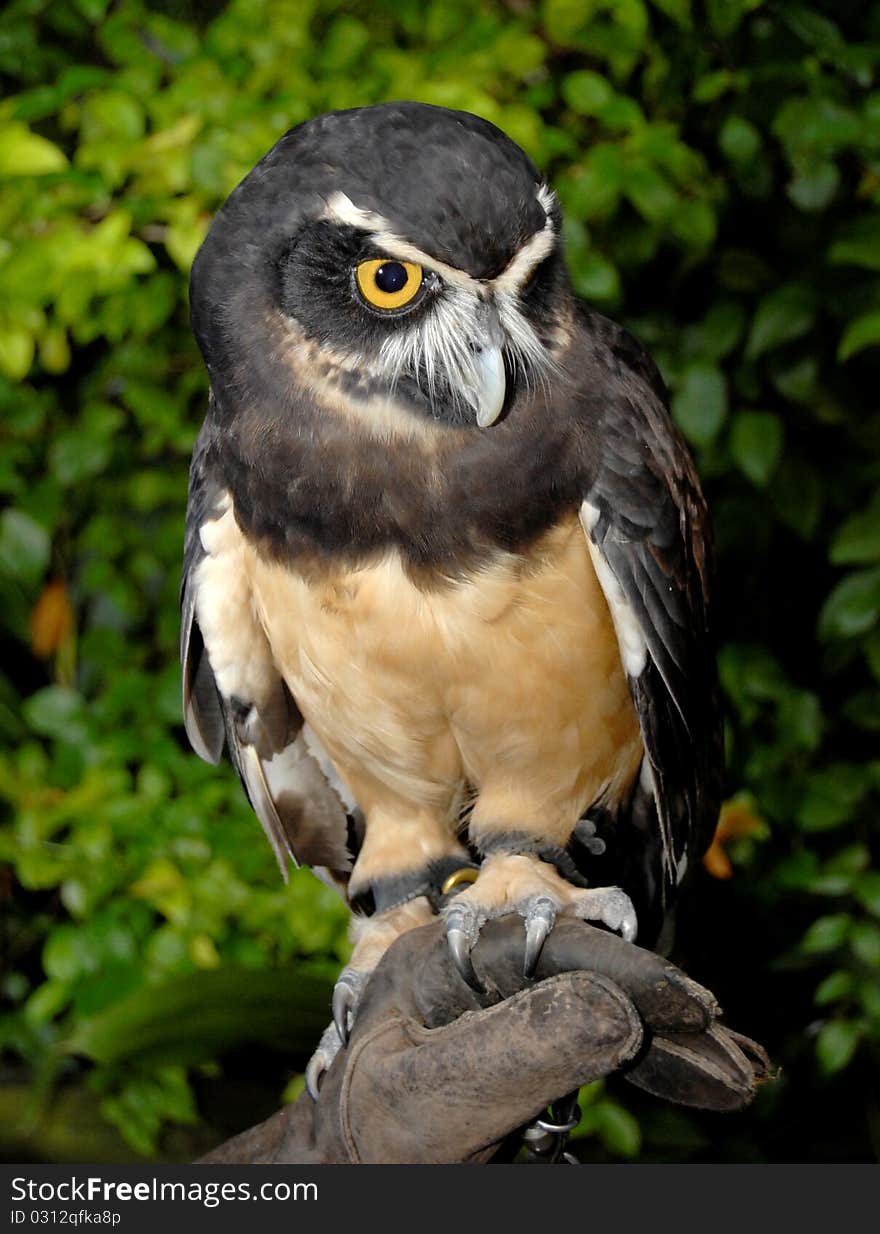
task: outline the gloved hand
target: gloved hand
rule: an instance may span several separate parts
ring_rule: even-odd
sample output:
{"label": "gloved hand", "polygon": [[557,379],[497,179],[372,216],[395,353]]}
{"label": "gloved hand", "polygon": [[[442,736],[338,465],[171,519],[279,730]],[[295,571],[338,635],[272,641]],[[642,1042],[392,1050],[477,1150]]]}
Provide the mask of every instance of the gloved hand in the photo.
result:
{"label": "gloved hand", "polygon": [[547,939],[533,981],[521,976],[524,939],[522,919],[511,915],[486,924],[471,957],[484,994],[470,990],[453,967],[440,923],[406,933],[390,948],[365,987],[348,1044],[325,1075],[317,1104],[306,1094],[266,1122],[225,1143],[202,1160],[208,1163],[295,1164],[488,1162],[506,1137],[584,1083],[621,1071],[629,1081],[658,1096],[687,1105],[716,1110],[738,1110],[748,1105],[770,1065],[761,1047],[720,1024],[715,997],[665,960],[605,931],[574,920],[560,920]]}

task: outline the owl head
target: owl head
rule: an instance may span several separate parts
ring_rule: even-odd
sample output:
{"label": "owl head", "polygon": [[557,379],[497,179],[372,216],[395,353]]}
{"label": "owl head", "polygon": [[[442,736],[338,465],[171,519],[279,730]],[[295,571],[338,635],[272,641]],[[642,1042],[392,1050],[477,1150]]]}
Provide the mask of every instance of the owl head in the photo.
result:
{"label": "owl head", "polygon": [[269,400],[276,415],[300,414],[305,390],[317,406],[333,409],[375,431],[414,432],[429,425],[468,430],[487,430],[525,393],[546,381],[566,333],[571,303],[559,237],[561,214],[555,197],[525,153],[493,124],[469,114],[407,101],[332,113],[308,121],[286,133],[233,192],[217,216],[194,263],[191,280],[192,321],[220,412]]}

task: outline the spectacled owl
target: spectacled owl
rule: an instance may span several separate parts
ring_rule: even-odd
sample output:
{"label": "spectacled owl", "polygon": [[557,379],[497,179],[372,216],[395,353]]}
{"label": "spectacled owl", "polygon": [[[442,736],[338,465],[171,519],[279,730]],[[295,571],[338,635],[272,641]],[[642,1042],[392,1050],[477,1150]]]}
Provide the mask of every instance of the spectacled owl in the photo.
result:
{"label": "spectacled owl", "polygon": [[364,980],[398,934],[442,915],[455,962],[464,980],[479,984],[469,954],[485,920],[511,912],[524,917],[524,969],[529,976],[558,914],[575,915],[651,946],[689,864],[711,839],[719,804],[722,742],[708,611],[709,541],[706,508],[690,456],[670,417],[658,369],[631,334],[575,299],[565,268],[558,199],[527,156],[500,129],[473,115],[415,103],[393,103],[323,115],[287,132],[227,199],[198,254],[191,273],[191,321],[210,378],[210,400],[191,468],[182,594],[182,658],[185,724],[196,753],[217,763],[225,746],[280,863],[305,862],[340,889],[352,905],[353,955],[333,994],[334,1019],[309,1070],[310,1087],[346,1036]]}

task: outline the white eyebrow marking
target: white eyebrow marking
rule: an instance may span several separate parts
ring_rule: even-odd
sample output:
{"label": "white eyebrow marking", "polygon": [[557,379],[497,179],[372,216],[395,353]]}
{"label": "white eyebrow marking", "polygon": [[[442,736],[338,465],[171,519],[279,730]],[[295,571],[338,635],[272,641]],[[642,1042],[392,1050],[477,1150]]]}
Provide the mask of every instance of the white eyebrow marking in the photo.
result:
{"label": "white eyebrow marking", "polygon": [[545,212],[545,224],[542,230],[533,234],[520,248],[503,271],[493,280],[480,280],[430,255],[396,233],[390,221],[380,214],[355,205],[345,193],[337,190],[328,197],[326,215],[341,223],[369,232],[374,242],[391,256],[427,267],[437,272],[449,283],[469,288],[477,295],[488,289],[515,293],[527,280],[534,268],[550,254],[556,239],[551,213],[556,196],[545,183],[537,189],[537,198]]}
{"label": "white eyebrow marking", "polygon": [[433,257],[394,232],[392,224],[384,216],[357,206],[341,191],[335,191],[327,200],[327,215],[339,222],[369,232],[376,244],[391,256],[428,267],[439,273],[449,282],[473,287],[475,291],[480,284],[469,275]]}

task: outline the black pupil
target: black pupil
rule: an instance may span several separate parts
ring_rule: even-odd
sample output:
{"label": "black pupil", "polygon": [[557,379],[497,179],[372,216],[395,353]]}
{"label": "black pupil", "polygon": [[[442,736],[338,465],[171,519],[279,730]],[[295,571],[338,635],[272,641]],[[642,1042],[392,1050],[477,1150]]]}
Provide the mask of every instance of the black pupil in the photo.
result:
{"label": "black pupil", "polygon": [[392,294],[400,291],[406,284],[408,280],[408,273],[404,265],[398,262],[388,262],[380,266],[375,272],[375,283],[379,290],[386,294]]}

